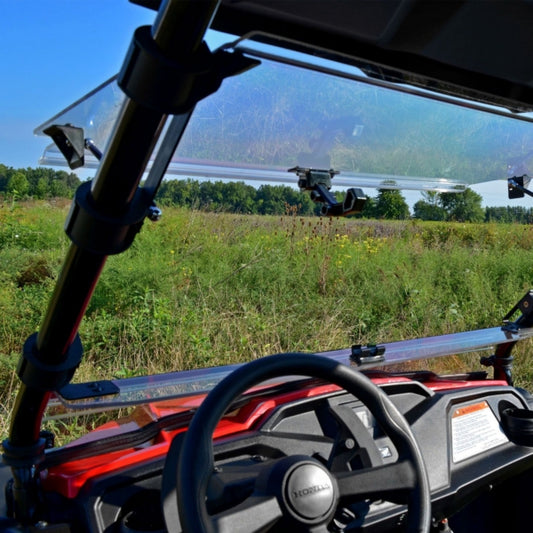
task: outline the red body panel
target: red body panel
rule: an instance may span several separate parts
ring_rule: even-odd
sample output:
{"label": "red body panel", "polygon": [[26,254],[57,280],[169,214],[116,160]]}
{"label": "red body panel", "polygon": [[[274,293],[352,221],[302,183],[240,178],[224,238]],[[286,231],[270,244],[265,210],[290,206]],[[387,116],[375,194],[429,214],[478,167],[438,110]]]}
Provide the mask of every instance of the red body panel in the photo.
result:
{"label": "red body panel", "polygon": [[[41,477],[44,488],[48,491],[54,491],[68,498],[75,498],[83,486],[87,481],[109,473],[116,473],[131,466],[166,456],[173,437],[184,429],[171,431],[160,431],[149,445],[102,454],[52,467],[42,472]],[[285,403],[308,397],[315,397],[339,390],[337,386],[328,384],[309,388],[300,388],[294,391],[266,398],[254,398],[242,408],[221,420],[214,434],[215,439],[249,430],[262,418],[278,406]],[[128,432],[138,428],[150,421],[159,419],[170,414],[189,411],[200,404],[204,396],[202,395],[144,405],[136,409],[131,416],[118,421],[105,424],[85,437],[70,444],[75,445],[88,441],[100,440],[104,437]],[[437,378],[424,384],[429,388],[436,391],[492,386],[506,386],[507,382],[498,380],[466,381],[451,380]],[[398,376],[376,378],[371,381],[378,385],[394,383],[409,382],[409,378]]]}

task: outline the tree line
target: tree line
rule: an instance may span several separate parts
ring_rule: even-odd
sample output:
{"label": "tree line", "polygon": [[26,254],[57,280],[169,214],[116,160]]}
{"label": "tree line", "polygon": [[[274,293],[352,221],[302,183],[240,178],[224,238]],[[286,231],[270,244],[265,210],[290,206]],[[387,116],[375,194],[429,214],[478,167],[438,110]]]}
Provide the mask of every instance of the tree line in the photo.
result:
{"label": "tree line", "polygon": [[[312,201],[310,195],[288,186],[272,185],[261,185],[259,189],[241,182],[202,181],[188,180],[168,180],[163,182],[158,193],[158,201],[161,205],[182,206],[212,211],[227,211],[236,213],[281,215],[289,212],[304,216],[319,214],[321,206]],[[375,197],[368,197],[362,212],[353,216],[361,218],[403,220],[411,218],[436,221],[517,223],[528,224],[533,222],[533,209],[520,206],[510,207],[482,207],[482,197],[470,188],[462,193],[448,193],[422,192],[422,199],[414,204],[412,214],[401,191],[393,189],[380,189]],[[342,202],[344,193],[336,193],[337,200]]]}
{"label": "tree line", "polygon": [[[158,192],[157,201],[161,206],[180,206],[209,211],[220,211],[247,214],[282,215],[289,212],[304,216],[320,214],[320,205],[312,201],[310,195],[285,185],[262,185],[258,188],[242,182],[202,181],[188,179],[164,180]],[[361,218],[404,220],[411,218],[423,220],[468,222],[496,222],[529,224],[533,222],[533,209],[520,206],[492,207],[481,207],[482,197],[470,188],[460,194],[448,193],[422,192],[422,199],[414,204],[412,214],[402,192],[392,189],[380,189],[376,197],[368,197],[362,212],[354,216]],[[0,196],[12,200],[20,200],[29,198],[44,199],[55,197],[71,198],[81,182],[76,174],[44,167],[17,169],[0,164]],[[345,193],[335,193],[339,202]]]}
{"label": "tree line", "polygon": [[81,182],[75,173],[69,173],[65,171],[59,171],[44,167],[20,169],[16,169],[0,164],[0,196],[9,199],[24,199],[28,198],[43,199],[57,197],[70,198]]}

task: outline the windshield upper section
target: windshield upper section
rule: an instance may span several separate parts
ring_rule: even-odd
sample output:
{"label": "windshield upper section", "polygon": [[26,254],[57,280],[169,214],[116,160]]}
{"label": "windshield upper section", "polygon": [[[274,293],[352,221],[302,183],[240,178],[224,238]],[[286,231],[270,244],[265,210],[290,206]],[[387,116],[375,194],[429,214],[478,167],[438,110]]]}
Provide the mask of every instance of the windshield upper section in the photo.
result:
{"label": "windshield upper section", "polygon": [[[301,55],[279,55],[280,49],[264,53],[246,41],[235,48],[260,60],[261,64],[242,74],[225,80],[218,92],[198,103],[168,170],[170,175],[270,182],[296,182],[295,176],[288,174],[287,170],[295,166],[338,170],[333,185],[447,191],[465,189],[462,185],[507,178],[508,167],[526,172],[531,156],[527,148],[533,146],[533,128],[527,120],[517,120],[507,112],[491,109],[469,108],[465,102],[437,101],[428,94],[415,94],[408,88],[390,88],[368,79],[356,68]],[[99,149],[104,151],[123,99],[122,93],[113,78],[35,130],[38,135],[50,124],[70,124],[84,128],[85,137],[91,138]],[[62,156],[53,145],[47,148],[40,163],[56,165],[64,163]],[[98,162],[87,152],[86,167],[96,167]]]}

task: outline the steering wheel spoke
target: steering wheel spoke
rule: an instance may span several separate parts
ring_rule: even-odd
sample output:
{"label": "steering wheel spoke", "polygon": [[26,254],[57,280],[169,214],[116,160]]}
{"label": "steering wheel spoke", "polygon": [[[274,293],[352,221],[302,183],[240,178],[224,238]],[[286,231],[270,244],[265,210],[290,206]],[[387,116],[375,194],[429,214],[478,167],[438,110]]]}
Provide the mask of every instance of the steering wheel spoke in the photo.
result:
{"label": "steering wheel spoke", "polygon": [[253,493],[256,480],[261,470],[262,465],[254,465],[255,469],[249,465],[244,466],[225,465],[214,470],[208,482],[206,493],[208,510],[211,514],[215,514],[221,510],[227,508],[232,501],[237,503],[242,501]]}
{"label": "steering wheel spoke", "polygon": [[347,500],[356,501],[359,499],[374,499],[378,498],[396,502],[400,501],[404,504],[407,499],[407,493],[415,489],[417,481],[416,473],[412,465],[409,461],[400,461],[389,465],[385,465],[348,472],[342,472],[335,474],[336,477],[341,500]]}
{"label": "steering wheel spoke", "polygon": [[246,531],[251,533],[265,531],[272,527],[282,518],[283,514],[275,496],[252,495],[238,505],[226,511],[219,513],[211,518],[217,532],[222,533],[233,533],[237,531]]}

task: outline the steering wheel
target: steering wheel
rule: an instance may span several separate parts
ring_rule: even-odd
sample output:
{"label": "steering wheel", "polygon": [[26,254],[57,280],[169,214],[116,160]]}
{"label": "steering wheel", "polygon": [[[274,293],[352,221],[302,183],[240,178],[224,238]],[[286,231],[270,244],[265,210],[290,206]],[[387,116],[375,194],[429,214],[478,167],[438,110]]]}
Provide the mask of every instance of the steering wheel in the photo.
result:
{"label": "steering wheel", "polygon": [[[325,532],[338,507],[372,497],[387,495],[400,496],[407,500],[408,509],[406,530],[410,532],[428,532],[431,519],[431,504],[429,484],[421,452],[407,422],[385,393],[362,374],[333,360],[318,355],[291,353],[264,357],[243,365],[219,383],[209,394],[196,412],[186,433],[178,435],[182,440],[176,469],[171,476],[177,480],[177,496],[171,504],[177,505],[181,526],[185,532],[210,533],[221,531],[246,533],[273,530],[284,530]],[[399,457],[397,462],[372,468],[332,473],[324,464],[311,456],[295,455],[268,461],[255,478],[253,491],[232,508],[209,514],[206,504],[206,495],[210,479],[215,471],[212,437],[216,426],[230,405],[245,391],[263,381],[289,375],[302,375],[324,379],[343,388],[365,404],[396,447]],[[170,531],[176,531],[176,524],[166,524]]]}

